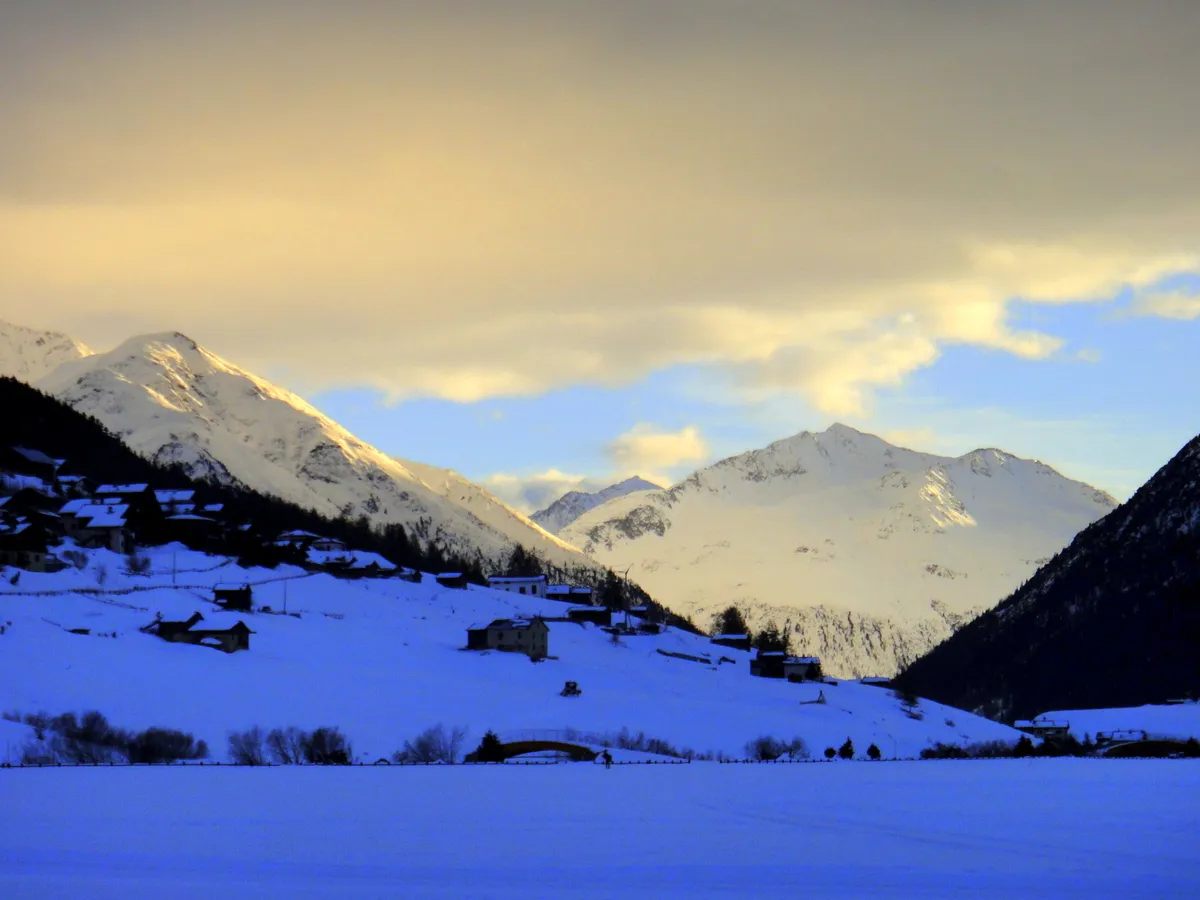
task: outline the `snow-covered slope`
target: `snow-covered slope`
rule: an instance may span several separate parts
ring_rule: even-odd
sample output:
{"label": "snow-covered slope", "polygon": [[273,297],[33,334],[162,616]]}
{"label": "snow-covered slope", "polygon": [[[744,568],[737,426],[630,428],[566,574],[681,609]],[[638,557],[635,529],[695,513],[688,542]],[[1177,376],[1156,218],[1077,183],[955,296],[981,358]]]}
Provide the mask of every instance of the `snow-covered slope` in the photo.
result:
{"label": "snow-covered slope", "polygon": [[[373,761],[436,722],[469,728],[470,750],[489,727],[506,736],[528,730],[566,730],[607,735],[628,728],[682,747],[740,755],[745,743],[761,735],[804,738],[814,756],[850,737],[861,755],[873,742],[887,755],[914,756],[931,742],[1015,741],[1020,735],[1005,725],[922,700],[923,718],[912,718],[892,691],[853,682],[794,684],[749,676],[748,653],[715,647],[705,638],[672,629],[663,634],[625,637],[616,646],[598,626],[551,621],[549,659],[535,665],[521,654],[462,652],[469,625],[517,615],[563,616],[562,603],[481,588],[445,590],[428,576],[418,585],[396,579],[344,580],[291,568],[245,570],[175,545],[147,549],[152,573],[145,577],[123,575],[125,558],[107,551],[88,551],[86,565],[51,575],[23,572],[17,586],[0,576],[0,621],[10,623],[0,635],[0,710],[63,712],[97,708],[119,726],[140,729],[155,725],[183,728],[208,741],[220,758],[228,730],[251,727],[338,725],[351,739],[357,756]],[[229,655],[203,647],[168,642],[137,631],[160,611],[167,620],[184,619],[199,610],[210,628],[223,628],[243,618],[252,630],[250,650]],[[227,613],[208,603],[206,584],[252,582],[255,603],[296,615]],[[710,666],[661,654],[658,649],[712,658]],[[584,695],[565,699],[558,694],[566,680],[578,681]],[[88,595],[71,589],[129,589],[132,593]],[[824,692],[827,703],[802,705]],[[20,592],[58,591],[51,596]]]}
{"label": "snow-covered slope", "polygon": [[549,535],[482,489],[446,470],[395,459],[353,436],[298,396],[244,370],[175,332],[133,338],[112,351],[65,363],[36,384],[81,411],[97,418],[139,452],[158,461],[183,463],[193,475],[232,480],[331,515],[367,516],[378,522],[400,522],[423,538],[439,538],[448,548],[465,553],[477,549],[491,560],[501,558],[518,541],[559,566],[592,565],[579,551]]}
{"label": "snow-covered slope", "polygon": [[1193,701],[1166,705],[1145,705],[1137,707],[1066,710],[1051,711],[1040,715],[1036,719],[1069,724],[1072,735],[1082,741],[1101,732],[1128,731],[1145,731],[1150,738],[1200,739],[1200,702]]}
{"label": "snow-covered slope", "polygon": [[663,486],[649,481],[639,476],[634,476],[595,492],[571,491],[556,500],[547,507],[532,514],[529,519],[551,533],[558,533],[588,511],[608,501],[635,493],[653,490],[661,490]]}
{"label": "snow-covered slope", "polygon": [[820,433],[805,432],[700,470],[670,489],[614,499],[588,512],[562,531],[562,537],[615,569],[633,565],[630,575],[663,603],[703,625],[718,610],[735,603],[748,612],[752,626],[774,617],[781,626],[790,620],[798,650],[821,654],[828,670],[847,675],[889,674],[945,637],[965,619],[998,602],[1087,525],[1117,506],[1108,494],[1064,477],[1044,464],[986,448],[953,459],[904,449],[841,424]]}
{"label": "snow-covered slope", "polygon": [[61,333],[35,330],[0,320],[0,375],[14,377],[23,381],[32,382],[46,375],[62,363],[91,355],[92,351],[85,345]]}

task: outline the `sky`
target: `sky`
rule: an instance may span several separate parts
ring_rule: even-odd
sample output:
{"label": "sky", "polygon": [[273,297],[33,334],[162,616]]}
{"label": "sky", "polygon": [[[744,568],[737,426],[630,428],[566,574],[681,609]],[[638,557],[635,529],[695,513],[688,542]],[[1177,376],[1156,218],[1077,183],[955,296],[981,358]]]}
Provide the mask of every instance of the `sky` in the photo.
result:
{"label": "sky", "polygon": [[923,451],[956,454],[987,445],[1038,458],[1124,498],[1200,430],[1200,225],[1199,6],[1192,0],[965,3],[954,0],[612,0],[608,3],[458,0],[439,3],[14,0],[0,10],[0,318],[68,333],[103,351],[134,334],[174,330],[295,391],[385,452],[454,468],[527,510],[571,486],[595,486],[634,472],[667,482],[719,458],[837,420]]}

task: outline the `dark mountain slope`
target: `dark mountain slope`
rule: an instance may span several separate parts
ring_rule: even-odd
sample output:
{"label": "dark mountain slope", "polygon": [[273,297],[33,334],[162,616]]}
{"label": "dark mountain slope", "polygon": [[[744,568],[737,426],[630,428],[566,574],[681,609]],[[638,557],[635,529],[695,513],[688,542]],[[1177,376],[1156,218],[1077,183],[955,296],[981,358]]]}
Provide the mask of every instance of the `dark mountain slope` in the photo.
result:
{"label": "dark mountain slope", "polygon": [[1200,690],[1200,439],[1193,439],[1125,504],[1081,532],[1072,543],[1001,604],[963,628],[906,669],[897,680],[905,688],[947,704],[978,711],[997,718],[1025,718],[1048,710],[1136,705],[1164,700]]}

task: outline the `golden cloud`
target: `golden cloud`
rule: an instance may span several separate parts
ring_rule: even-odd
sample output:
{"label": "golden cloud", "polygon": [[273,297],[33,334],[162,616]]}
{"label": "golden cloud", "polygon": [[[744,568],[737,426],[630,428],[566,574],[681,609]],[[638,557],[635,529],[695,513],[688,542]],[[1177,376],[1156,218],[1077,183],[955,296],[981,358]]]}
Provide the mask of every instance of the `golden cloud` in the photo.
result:
{"label": "golden cloud", "polygon": [[872,390],[931,363],[945,343],[982,344],[1036,360],[1058,350],[1060,337],[1012,329],[1007,307],[1015,297],[1047,304],[1088,300],[1196,267],[1200,236],[1200,122],[1188,104],[1200,88],[1192,3],[1023,2],[989,5],[863,3],[691,2],[385,4],[116,2],[78,3],[10,5],[0,10],[0,236],[0,317],[67,330],[100,347],[139,331],[179,329],[252,368],[289,373],[298,387],[373,383],[395,397],[430,395],[465,401],[500,395],[532,395],[566,383],[624,384],[679,362],[734,366],[746,389],[796,390],[831,414],[864,410]]}

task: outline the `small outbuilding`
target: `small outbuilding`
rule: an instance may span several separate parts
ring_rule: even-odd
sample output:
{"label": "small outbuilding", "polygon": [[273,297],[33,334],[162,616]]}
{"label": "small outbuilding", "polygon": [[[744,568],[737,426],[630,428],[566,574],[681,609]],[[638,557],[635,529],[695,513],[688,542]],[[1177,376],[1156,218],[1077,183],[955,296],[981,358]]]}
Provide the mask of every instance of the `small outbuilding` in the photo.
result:
{"label": "small outbuilding", "polygon": [[436,580],[439,585],[443,587],[455,589],[466,589],[468,582],[466,575],[460,572],[447,572],[436,575]]}
{"label": "small outbuilding", "polygon": [[240,586],[220,585],[213,588],[213,602],[227,610],[249,612],[252,608],[252,589],[248,584]]}
{"label": "small outbuilding", "polygon": [[211,647],[222,650],[227,653],[250,649],[250,635],[255,633],[240,620],[228,629],[196,629],[196,625],[203,621],[203,616],[197,611],[189,619],[182,621],[168,621],[160,619],[141,630],[157,635],[168,642],[178,642]]}
{"label": "small outbuilding", "polygon": [[711,638],[711,643],[733,649],[748,651],[752,650],[751,637],[745,634],[719,634]]}
{"label": "small outbuilding", "polygon": [[590,622],[606,628],[612,625],[612,611],[606,607],[596,606],[581,606],[569,608],[567,612],[568,619],[573,622]]}
{"label": "small outbuilding", "polygon": [[479,625],[468,629],[467,649],[476,650],[495,650],[524,653],[534,659],[542,659],[548,656],[548,641],[549,627],[542,618],[537,616],[529,618],[497,619],[485,625]]}
{"label": "small outbuilding", "polygon": [[547,586],[547,579],[545,575],[538,575],[534,576],[488,576],[488,587],[495,589],[530,596],[542,597],[546,596]]}
{"label": "small outbuilding", "polygon": [[582,606],[593,604],[593,589],[588,586],[581,586],[562,584],[554,584],[546,587],[544,596],[548,599],[571,603]]}

